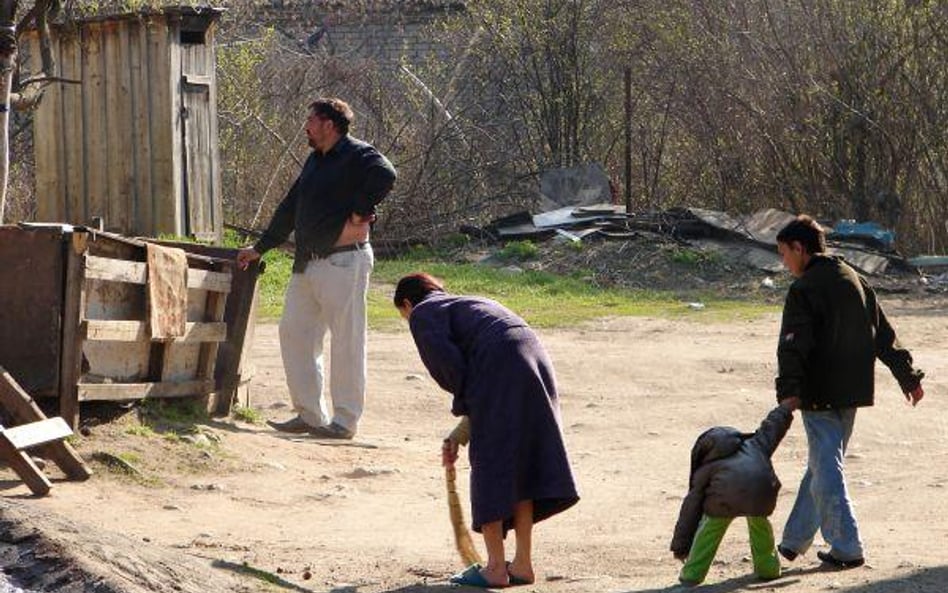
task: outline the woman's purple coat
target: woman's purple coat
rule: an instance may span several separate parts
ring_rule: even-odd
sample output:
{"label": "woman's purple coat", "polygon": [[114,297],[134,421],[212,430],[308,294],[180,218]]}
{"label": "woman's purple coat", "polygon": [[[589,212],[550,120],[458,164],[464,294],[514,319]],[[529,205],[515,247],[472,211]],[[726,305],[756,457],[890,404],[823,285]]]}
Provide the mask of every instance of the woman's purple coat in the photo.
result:
{"label": "woman's purple coat", "polygon": [[452,413],[457,416],[468,415],[471,427],[470,447],[472,516],[473,530],[480,531],[483,524],[503,519],[505,531],[511,528],[515,504],[523,500],[534,500],[534,522],[540,521],[573,506],[579,500],[562,436],[559,406],[552,364],[543,346],[524,320],[498,303],[485,298],[457,296],[435,291],[415,305],[410,316],[409,325],[422,360],[432,376],[442,388],[453,394]]}

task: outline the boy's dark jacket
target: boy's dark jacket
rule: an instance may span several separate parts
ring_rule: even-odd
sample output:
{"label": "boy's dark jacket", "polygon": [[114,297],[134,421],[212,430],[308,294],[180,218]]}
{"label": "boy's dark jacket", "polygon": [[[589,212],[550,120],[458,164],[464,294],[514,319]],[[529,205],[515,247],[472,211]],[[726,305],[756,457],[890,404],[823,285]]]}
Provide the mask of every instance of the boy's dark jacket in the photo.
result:
{"label": "boy's dark jacket", "polygon": [[792,412],[780,405],[769,413],[755,433],[747,434],[730,427],[717,427],[707,430],[698,437],[692,450],[689,491],[683,502],[670,549],[678,557],[687,557],[703,513],[713,517],[768,516],[773,512],[781,485],[774,471],[770,458],[792,423]]}
{"label": "boy's dark jacket", "polygon": [[887,366],[906,394],[916,388],[924,374],[912,367],[912,356],[899,343],[873,291],[864,278],[838,258],[817,254],[812,257],[803,274],[790,286],[785,304],[777,353],[779,366],[776,387],[778,401],[795,396],[801,399],[801,409],[816,410],[871,406],[874,402],[874,365],[877,357]]}

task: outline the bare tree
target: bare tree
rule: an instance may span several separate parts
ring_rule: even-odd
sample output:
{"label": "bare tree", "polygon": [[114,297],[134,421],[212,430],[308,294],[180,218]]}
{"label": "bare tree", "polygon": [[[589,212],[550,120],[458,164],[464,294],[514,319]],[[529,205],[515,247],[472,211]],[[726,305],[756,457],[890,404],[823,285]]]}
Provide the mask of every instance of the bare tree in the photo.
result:
{"label": "bare tree", "polygon": [[7,193],[10,161],[9,146],[10,95],[13,76],[17,58],[17,50],[15,20],[17,8],[17,0],[0,0],[0,224],[3,224]]}

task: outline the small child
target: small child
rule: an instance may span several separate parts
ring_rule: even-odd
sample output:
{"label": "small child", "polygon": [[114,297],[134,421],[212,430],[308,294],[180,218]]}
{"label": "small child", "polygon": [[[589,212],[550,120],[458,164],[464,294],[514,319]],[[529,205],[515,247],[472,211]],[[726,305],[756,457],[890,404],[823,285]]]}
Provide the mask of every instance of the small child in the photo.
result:
{"label": "small child", "polygon": [[689,491],[683,501],[670,549],[676,558],[685,562],[678,579],[685,585],[694,586],[703,582],[726,530],[735,517],[747,517],[754,568],[758,577],[767,580],[779,578],[781,571],[772,529],[768,516],[773,512],[781,485],[774,471],[770,458],[791,425],[794,401],[788,400],[769,413],[755,433],[748,434],[729,427],[714,427],[700,434],[692,450]]}

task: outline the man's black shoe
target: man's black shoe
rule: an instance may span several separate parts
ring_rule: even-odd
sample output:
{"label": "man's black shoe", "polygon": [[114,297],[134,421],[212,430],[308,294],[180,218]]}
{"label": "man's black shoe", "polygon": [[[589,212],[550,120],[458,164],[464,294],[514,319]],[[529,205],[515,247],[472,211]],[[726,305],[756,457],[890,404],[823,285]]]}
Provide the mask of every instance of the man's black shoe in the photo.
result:
{"label": "man's black shoe", "polygon": [[353,439],[355,433],[344,427],[334,422],[330,424],[311,428],[308,432],[314,436],[321,438],[349,440]]}
{"label": "man's black shoe", "polygon": [[798,557],[798,553],[795,551],[782,545],[778,545],[777,550],[782,557],[789,561],[794,561]]}
{"label": "man's black shoe", "polygon": [[819,551],[816,556],[824,563],[840,569],[846,569],[859,567],[864,565],[865,561],[862,557],[850,560],[841,560],[832,555],[832,553]]}
{"label": "man's black shoe", "polygon": [[267,421],[268,425],[277,431],[294,434],[302,434],[311,432],[315,427],[308,424],[299,416],[293,418],[284,422]]}

